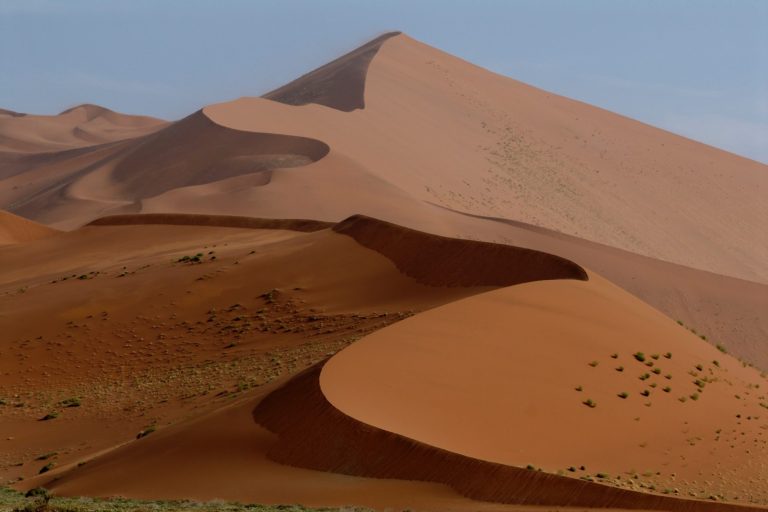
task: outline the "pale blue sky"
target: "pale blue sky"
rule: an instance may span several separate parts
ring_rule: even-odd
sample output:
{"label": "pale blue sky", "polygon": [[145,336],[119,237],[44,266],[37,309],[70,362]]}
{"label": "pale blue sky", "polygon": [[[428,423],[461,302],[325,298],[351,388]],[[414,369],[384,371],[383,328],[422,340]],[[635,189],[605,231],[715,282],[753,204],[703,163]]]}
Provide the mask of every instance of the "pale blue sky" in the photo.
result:
{"label": "pale blue sky", "polygon": [[330,0],[218,1],[184,0],[126,0],[119,2],[88,0],[0,0],[0,107],[30,113],[55,113],[81,102],[97,103],[120,111],[176,119],[204,105],[244,95],[259,95],[386,31],[401,30],[418,39],[487,68],[560,94],[579,99],[768,163],[768,0],[559,0]]}

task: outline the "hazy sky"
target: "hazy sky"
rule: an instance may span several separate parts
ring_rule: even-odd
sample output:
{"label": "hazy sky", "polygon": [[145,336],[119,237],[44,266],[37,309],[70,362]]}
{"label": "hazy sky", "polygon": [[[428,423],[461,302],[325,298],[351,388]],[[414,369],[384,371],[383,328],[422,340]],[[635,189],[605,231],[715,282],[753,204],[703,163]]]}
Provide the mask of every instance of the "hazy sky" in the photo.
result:
{"label": "hazy sky", "polygon": [[118,2],[87,0],[0,0],[0,107],[31,113],[55,113],[82,102],[97,103],[122,112],[147,114],[170,119],[179,118],[208,103],[263,93],[386,31],[401,30],[418,39],[487,68],[559,94],[579,99],[768,163],[768,0],[634,0],[494,0],[278,0],[272,1],[126,0]]}

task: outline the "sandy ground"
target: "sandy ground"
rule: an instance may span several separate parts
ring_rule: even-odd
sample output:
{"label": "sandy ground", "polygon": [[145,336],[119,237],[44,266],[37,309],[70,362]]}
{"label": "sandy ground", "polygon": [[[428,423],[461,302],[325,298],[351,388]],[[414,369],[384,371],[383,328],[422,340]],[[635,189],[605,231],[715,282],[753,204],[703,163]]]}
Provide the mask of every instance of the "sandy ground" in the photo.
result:
{"label": "sandy ground", "polygon": [[[730,509],[719,502],[768,504],[765,377],[745,362],[768,370],[768,262],[766,166],[485,71],[401,34],[389,34],[268,94],[209,106],[173,124],[84,104],[54,116],[28,116],[0,110],[0,208],[0,255],[0,478],[24,488],[43,484],[59,493],[347,505],[434,510],[520,509],[481,503],[463,496],[512,502],[553,493],[586,506],[637,505],[658,510]],[[260,221],[231,217],[183,217],[187,213],[337,222],[360,213],[395,223],[356,216],[330,229],[311,221]],[[308,367],[318,375],[315,388],[302,388]],[[126,217],[76,229],[109,213]],[[425,473],[419,461],[452,460]],[[133,213],[158,214],[138,222]],[[469,241],[504,242],[517,248]]]}

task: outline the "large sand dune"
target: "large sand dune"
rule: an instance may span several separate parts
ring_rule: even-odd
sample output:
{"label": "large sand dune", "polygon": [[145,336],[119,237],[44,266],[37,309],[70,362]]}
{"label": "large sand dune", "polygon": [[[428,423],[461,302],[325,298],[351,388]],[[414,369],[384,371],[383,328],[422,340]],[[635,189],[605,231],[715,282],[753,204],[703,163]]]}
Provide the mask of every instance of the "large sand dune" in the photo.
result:
{"label": "large sand dune", "polygon": [[[468,213],[506,218],[548,228],[637,253],[725,275],[768,282],[768,242],[762,222],[768,215],[764,198],[768,177],[766,166],[567,98],[560,97],[484,70],[400,34],[388,34],[268,95],[285,103],[263,98],[245,98],[212,106],[144,140],[140,138],[107,166],[85,168],[67,178],[68,190],[57,202],[18,200],[0,206],[33,219],[71,228],[108,213],[123,213],[128,203],[134,211],[204,213],[271,217],[310,218],[337,221],[359,212],[419,229],[443,228],[440,234],[465,237],[474,234],[460,223],[428,206],[432,203]],[[309,138],[331,149],[326,157],[318,161],[317,150],[281,150],[276,153],[306,157],[315,164],[276,173],[265,181],[261,162],[248,152],[248,139],[241,133],[216,132],[212,125],[243,131]],[[41,191],[28,189],[24,197],[38,196]],[[158,186],[147,176],[157,176]]]}
{"label": "large sand dune", "polygon": [[0,249],[0,478],[26,488],[42,484],[64,494],[210,499],[448,510],[506,510],[535,505],[662,510],[738,510],[741,503],[768,507],[767,380],[747,362],[768,371],[768,167],[609,112],[504,78],[397,33],[388,33],[268,94],[208,106],[172,124],[84,104],[54,116],[35,116],[0,110],[0,209]]}
{"label": "large sand dune", "polygon": [[[27,283],[26,293],[5,295],[3,309],[14,317],[5,329],[11,336],[3,369],[4,389],[16,389],[17,400],[31,401],[0,424],[5,432],[25,430],[6,460],[30,459],[19,470],[9,463],[4,472],[37,470],[34,454],[57,451],[61,466],[22,485],[44,484],[59,493],[280,502],[292,497],[306,503],[465,509],[476,508],[440,483],[471,498],[511,503],[678,510],[730,510],[727,505],[674,500],[673,496],[764,503],[765,444],[761,414],[766,380],[606,280],[562,258],[493,244],[443,239],[360,216],[320,231],[263,230],[268,221],[202,217],[113,218],[68,234],[0,252],[0,264],[17,267],[14,280],[0,283],[9,292]],[[451,265],[464,271],[439,282],[431,282],[441,267],[425,268],[414,254],[426,254],[455,243]],[[34,421],[47,404],[62,399],[76,388],[83,405],[47,422]],[[259,380],[223,394],[205,391],[210,382],[239,382],[232,360],[246,361],[239,378]],[[214,242],[216,258],[190,264],[175,257]],[[103,380],[117,367],[128,382],[145,373],[141,386]],[[144,439],[128,440],[149,423],[166,427]],[[318,366],[317,361],[349,344],[348,337],[375,331]],[[17,359],[37,361],[35,374],[24,372]],[[77,432],[93,432],[89,445],[77,445]],[[71,273],[87,277],[64,281],[48,278]],[[378,330],[416,311],[446,304]],[[211,358],[223,358],[218,373],[210,373]],[[17,320],[44,317],[54,319],[44,325]],[[109,389],[122,395],[110,410]],[[255,419],[274,434],[253,424],[250,413],[255,407]],[[275,225],[305,230],[304,223]],[[309,364],[313,369],[285,382]],[[274,327],[250,330],[261,321]],[[545,469],[541,472],[523,469],[528,464]],[[332,478],[325,470],[350,475]],[[243,397],[229,407],[227,397]],[[291,469],[275,462],[316,470]],[[632,355],[644,351],[645,363]]]}

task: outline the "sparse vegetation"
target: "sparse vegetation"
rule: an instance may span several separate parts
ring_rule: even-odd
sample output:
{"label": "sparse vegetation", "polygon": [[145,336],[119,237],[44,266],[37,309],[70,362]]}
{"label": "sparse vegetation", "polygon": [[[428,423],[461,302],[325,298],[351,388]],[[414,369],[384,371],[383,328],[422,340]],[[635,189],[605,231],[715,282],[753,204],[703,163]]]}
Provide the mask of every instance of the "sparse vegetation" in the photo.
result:
{"label": "sparse vegetation", "polygon": [[39,470],[38,474],[42,474],[47,472],[51,470],[55,467],[55,463],[54,462],[50,462],[45,465]]}
{"label": "sparse vegetation", "polygon": [[588,407],[590,408],[594,408],[598,405],[591,399],[587,399],[582,402],[582,403]]}
{"label": "sparse vegetation", "polygon": [[153,433],[157,430],[156,426],[150,426],[142,430],[136,435],[136,439],[141,439]]}
{"label": "sparse vegetation", "polygon": [[185,255],[175,261],[178,263],[188,263],[190,264],[201,263],[204,256],[203,253],[197,253],[193,256]]}
{"label": "sparse vegetation", "polygon": [[624,399],[628,398],[629,394],[626,392],[621,392],[620,394],[619,392],[617,396],[622,399]]}
{"label": "sparse vegetation", "polygon": [[58,452],[50,452],[41,455],[35,458],[35,460],[40,461],[47,460],[52,458],[58,455]]}
{"label": "sparse vegetation", "polygon": [[642,352],[636,352],[633,356],[637,361],[641,362],[645,362],[646,360],[645,354]]}
{"label": "sparse vegetation", "polygon": [[75,397],[71,397],[64,400],[60,402],[60,406],[67,408],[79,407],[81,406],[81,402],[79,398]]}
{"label": "sparse vegetation", "polygon": [[42,488],[35,488],[24,494],[8,488],[0,488],[0,511],[5,512],[165,512],[342,512],[371,512],[371,509],[351,507],[321,507],[315,508],[298,505],[277,505],[243,504],[218,500],[210,502],[180,501],[144,501],[119,498],[59,497]]}

